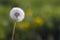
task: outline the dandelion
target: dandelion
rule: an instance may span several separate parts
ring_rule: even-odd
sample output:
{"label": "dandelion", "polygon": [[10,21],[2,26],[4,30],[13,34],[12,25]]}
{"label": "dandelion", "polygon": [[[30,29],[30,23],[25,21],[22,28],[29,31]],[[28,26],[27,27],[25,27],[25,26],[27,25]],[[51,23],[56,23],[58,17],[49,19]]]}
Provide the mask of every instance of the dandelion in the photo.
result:
{"label": "dandelion", "polygon": [[29,29],[30,27],[30,23],[28,22],[21,22],[23,23],[19,23],[18,26],[20,29]]}
{"label": "dandelion", "polygon": [[17,22],[19,22],[23,20],[24,18],[24,11],[20,8],[14,7],[16,8],[13,8],[10,12],[10,17]]}
{"label": "dandelion", "polygon": [[26,16],[28,16],[28,17],[32,15],[32,10],[31,9],[27,9],[26,12]]}
{"label": "dandelion", "polygon": [[39,17],[37,17],[34,19],[34,23],[38,25],[43,25],[44,23],[43,19]]}
{"label": "dandelion", "polygon": [[24,18],[25,15],[23,10],[21,8],[15,7],[11,9],[10,14],[11,20],[12,18],[15,22],[12,34],[12,40],[14,40],[14,36],[15,30],[16,22],[21,22]]}

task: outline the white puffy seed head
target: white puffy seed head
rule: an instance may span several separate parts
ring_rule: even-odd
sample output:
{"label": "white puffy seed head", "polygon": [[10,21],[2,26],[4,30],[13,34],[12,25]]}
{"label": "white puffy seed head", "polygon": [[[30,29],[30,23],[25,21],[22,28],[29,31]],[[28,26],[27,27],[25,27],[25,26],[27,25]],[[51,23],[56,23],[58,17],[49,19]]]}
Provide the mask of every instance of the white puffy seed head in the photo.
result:
{"label": "white puffy seed head", "polygon": [[10,13],[10,17],[17,22],[19,22],[23,20],[25,15],[23,10],[21,8],[15,7],[11,9]]}

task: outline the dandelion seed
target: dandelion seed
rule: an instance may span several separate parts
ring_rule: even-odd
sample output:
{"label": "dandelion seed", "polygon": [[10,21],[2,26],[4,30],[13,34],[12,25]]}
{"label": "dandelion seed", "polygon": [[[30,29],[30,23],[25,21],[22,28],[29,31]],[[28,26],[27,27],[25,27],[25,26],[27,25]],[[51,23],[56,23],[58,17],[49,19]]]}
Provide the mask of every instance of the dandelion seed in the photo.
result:
{"label": "dandelion seed", "polygon": [[10,12],[10,17],[14,20],[18,22],[22,21],[23,20],[25,15],[23,10],[20,8],[17,7],[13,8]]}

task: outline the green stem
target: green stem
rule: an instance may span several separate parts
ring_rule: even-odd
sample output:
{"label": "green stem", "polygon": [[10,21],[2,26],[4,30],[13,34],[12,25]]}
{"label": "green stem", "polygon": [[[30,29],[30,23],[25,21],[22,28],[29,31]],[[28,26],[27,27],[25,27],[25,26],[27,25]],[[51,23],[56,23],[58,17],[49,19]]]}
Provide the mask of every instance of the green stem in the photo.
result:
{"label": "green stem", "polygon": [[16,23],[15,21],[12,33],[12,40],[14,40],[14,36],[15,32]]}

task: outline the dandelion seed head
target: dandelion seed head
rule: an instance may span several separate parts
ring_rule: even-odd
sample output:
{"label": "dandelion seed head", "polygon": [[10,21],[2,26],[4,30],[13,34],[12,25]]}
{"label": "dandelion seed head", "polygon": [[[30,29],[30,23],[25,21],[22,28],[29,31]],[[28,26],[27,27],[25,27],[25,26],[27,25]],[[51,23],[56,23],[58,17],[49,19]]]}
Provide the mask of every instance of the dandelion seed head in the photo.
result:
{"label": "dandelion seed head", "polygon": [[14,20],[18,22],[22,21],[23,20],[25,15],[23,10],[21,8],[15,7],[11,9],[10,13],[10,17]]}

